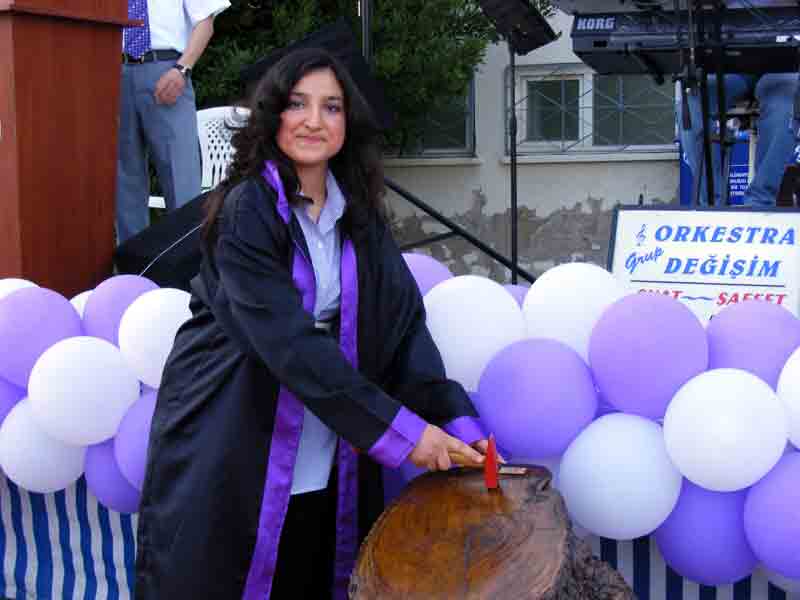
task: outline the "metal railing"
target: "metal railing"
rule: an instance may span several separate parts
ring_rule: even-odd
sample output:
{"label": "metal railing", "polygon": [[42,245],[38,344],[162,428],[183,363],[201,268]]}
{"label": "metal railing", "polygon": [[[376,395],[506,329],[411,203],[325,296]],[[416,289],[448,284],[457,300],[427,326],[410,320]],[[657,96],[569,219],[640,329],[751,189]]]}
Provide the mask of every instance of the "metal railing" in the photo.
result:
{"label": "metal railing", "polygon": [[[527,281],[533,283],[536,278],[511,260],[486,244],[455,222],[434,209],[423,201],[391,179],[385,178],[386,186],[417,208],[427,214],[435,220],[449,229],[451,231],[401,246],[403,250],[408,250],[457,236],[464,239],[479,250],[483,252]],[[512,227],[516,228],[517,224],[512,214]]]}

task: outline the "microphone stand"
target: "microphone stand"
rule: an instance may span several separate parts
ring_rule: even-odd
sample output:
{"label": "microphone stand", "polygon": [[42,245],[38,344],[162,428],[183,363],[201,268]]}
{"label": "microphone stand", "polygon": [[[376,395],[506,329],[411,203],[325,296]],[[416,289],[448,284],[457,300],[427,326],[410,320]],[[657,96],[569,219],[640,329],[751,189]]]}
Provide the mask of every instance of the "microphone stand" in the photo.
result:
{"label": "microphone stand", "polygon": [[725,92],[725,79],[726,69],[722,25],[726,9],[724,0],[714,0],[712,8],[715,14],[714,33],[714,54],[716,65],[717,106],[719,118],[720,170],[721,177],[720,188],[720,209],[729,205],[729,181],[731,152],[734,141],[727,124],[727,104]]}
{"label": "microphone stand", "polygon": [[[710,106],[708,90],[708,75],[707,70],[704,66],[699,69],[699,77],[702,113],[703,159],[706,181],[708,206],[715,206],[715,185],[714,180],[711,138],[709,130],[710,116]],[[688,0],[687,5],[691,21],[693,10],[697,9],[697,37],[700,41],[699,49],[704,50],[706,39],[704,12],[701,0]],[[697,177],[697,197],[699,198],[700,188],[700,176],[698,172]],[[695,61],[697,58],[696,50],[699,46],[695,45]],[[697,45],[697,38],[693,41]],[[690,29],[690,40],[692,34]]]}

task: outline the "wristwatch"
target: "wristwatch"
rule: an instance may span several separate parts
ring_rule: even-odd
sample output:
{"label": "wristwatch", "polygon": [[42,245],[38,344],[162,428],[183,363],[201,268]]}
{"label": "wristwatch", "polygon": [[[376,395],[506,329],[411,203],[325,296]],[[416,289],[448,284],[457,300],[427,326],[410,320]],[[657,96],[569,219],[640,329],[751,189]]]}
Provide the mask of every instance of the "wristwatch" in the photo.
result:
{"label": "wristwatch", "polygon": [[190,76],[191,72],[192,69],[184,65],[177,63],[173,64],[173,68],[177,69],[186,80]]}

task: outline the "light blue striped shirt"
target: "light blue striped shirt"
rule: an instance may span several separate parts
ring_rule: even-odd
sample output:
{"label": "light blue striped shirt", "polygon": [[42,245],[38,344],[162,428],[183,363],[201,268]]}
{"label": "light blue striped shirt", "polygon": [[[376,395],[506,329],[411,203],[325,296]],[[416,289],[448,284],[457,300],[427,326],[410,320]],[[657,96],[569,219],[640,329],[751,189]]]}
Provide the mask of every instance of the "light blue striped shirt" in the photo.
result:
{"label": "light blue striped shirt", "polygon": [[125,515],[108,510],[89,492],[84,478],[66,489],[52,494],[39,494],[25,491],[0,474],[0,558],[4,562],[0,577],[0,598],[48,600],[126,600],[132,597],[134,581],[136,515]]}
{"label": "light blue striped shirt", "polygon": [[[305,237],[316,282],[314,316],[319,321],[327,321],[335,318],[339,313],[341,294],[340,264],[341,260],[341,237],[339,223],[347,203],[333,174],[328,170],[326,181],[326,200],[315,223],[307,214],[307,206],[295,204],[293,210]],[[291,494],[311,492],[326,488],[334,458],[337,438],[336,434],[309,410],[305,408],[303,427],[293,474]]]}

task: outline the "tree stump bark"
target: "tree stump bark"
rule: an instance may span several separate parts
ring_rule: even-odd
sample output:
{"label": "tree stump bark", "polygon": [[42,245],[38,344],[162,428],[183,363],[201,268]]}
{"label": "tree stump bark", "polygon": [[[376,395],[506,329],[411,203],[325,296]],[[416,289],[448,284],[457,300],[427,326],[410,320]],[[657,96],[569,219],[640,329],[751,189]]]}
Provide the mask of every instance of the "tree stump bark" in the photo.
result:
{"label": "tree stump bark", "polygon": [[437,599],[558,600],[632,600],[634,596],[622,577],[607,564],[592,556],[587,544],[574,535],[562,498],[551,485],[551,475],[545,468],[533,467],[521,475],[500,475],[500,490],[486,490],[481,471],[464,469],[427,474],[418,478],[384,511],[362,546],[350,586],[350,600],[433,600]]}

